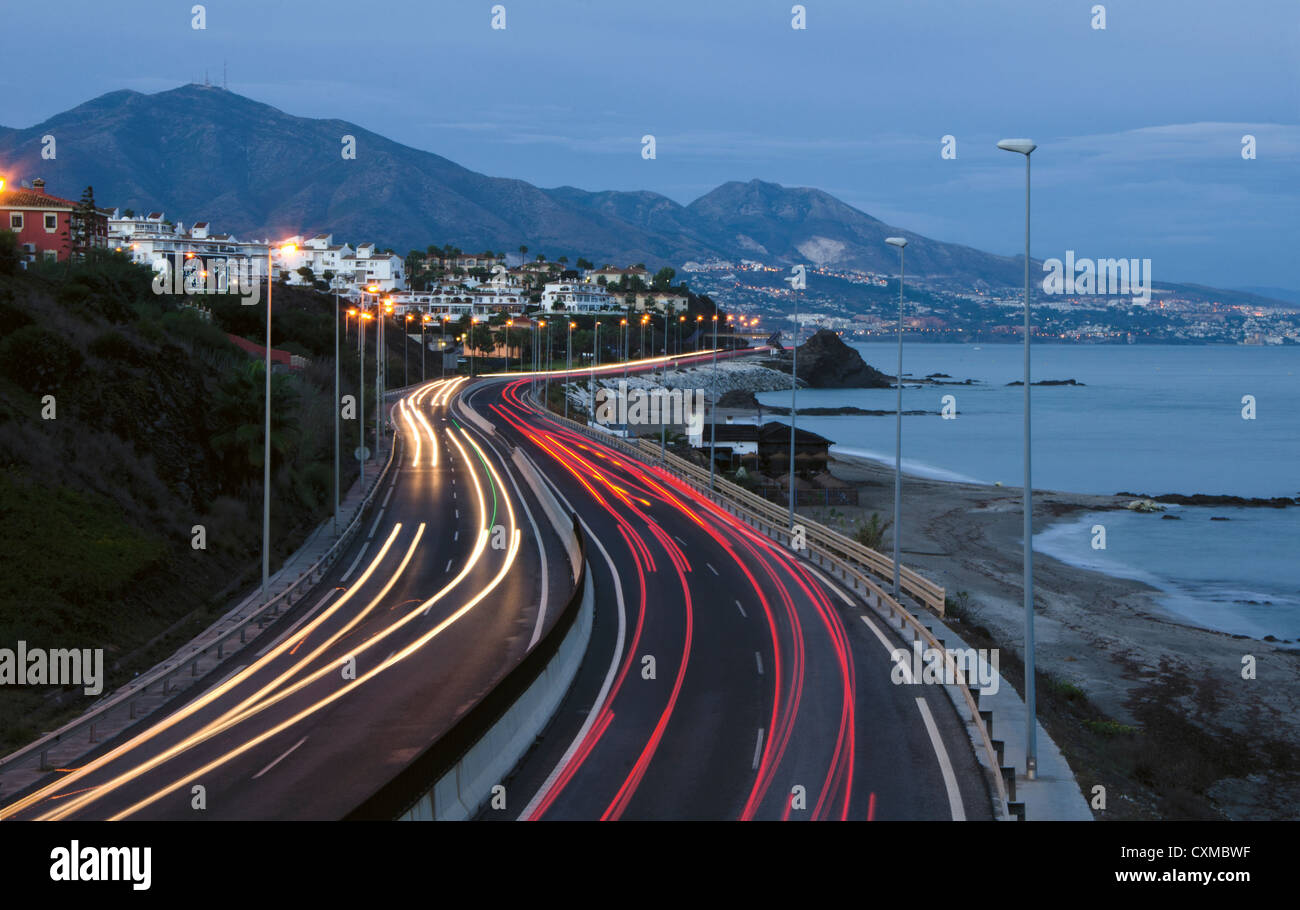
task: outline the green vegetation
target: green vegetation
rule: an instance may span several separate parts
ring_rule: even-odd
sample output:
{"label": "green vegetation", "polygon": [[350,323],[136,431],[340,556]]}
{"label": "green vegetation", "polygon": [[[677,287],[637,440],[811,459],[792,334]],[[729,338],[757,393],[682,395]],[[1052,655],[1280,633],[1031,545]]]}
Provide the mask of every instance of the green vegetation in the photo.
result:
{"label": "green vegetation", "polygon": [[[31,646],[105,648],[106,691],[157,662],[217,617],[260,572],[264,366],[231,344],[227,332],[263,343],[265,302],[250,307],[234,296],[175,297],[153,293],[151,271],[114,254],[94,251],[81,262],[31,263],[27,271],[7,267],[7,238],[0,234],[0,539],[6,570],[0,574],[0,648],[25,639]],[[311,360],[306,369],[272,375],[272,567],[295,548],[332,508],[334,342],[333,297],[305,290],[276,287],[272,341]],[[12,748],[79,711],[87,700],[80,690],[4,687],[0,692],[0,749]],[[343,392],[357,394],[356,331],[342,347]],[[389,375],[401,377],[401,335],[388,353]],[[207,550],[191,549],[192,526],[205,526]],[[356,462],[344,459],[342,483],[346,490],[356,477]],[[346,453],[356,446],[358,428],[344,424]],[[372,377],[375,360],[372,334],[366,372]]]}
{"label": "green vegetation", "polygon": [[882,519],[879,513],[873,512],[869,520],[862,524],[858,529],[855,535],[857,541],[870,549],[880,551],[885,533],[892,524],[892,519]]}

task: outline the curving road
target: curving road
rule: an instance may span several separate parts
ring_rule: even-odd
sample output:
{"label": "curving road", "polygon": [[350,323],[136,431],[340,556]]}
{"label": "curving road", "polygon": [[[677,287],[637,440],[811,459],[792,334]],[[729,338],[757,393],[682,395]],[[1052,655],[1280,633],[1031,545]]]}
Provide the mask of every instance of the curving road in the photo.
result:
{"label": "curving road", "polygon": [[[0,810],[0,818],[283,819],[341,818],[392,776],[497,683],[537,640],[571,590],[564,548],[528,487],[512,478],[509,451],[518,446],[538,466],[557,499],[584,524],[596,596],[594,636],[576,680],[547,730],[507,782],[507,809],[482,812],[490,819],[939,819],[991,817],[989,795],[958,718],[942,689],[891,684],[889,650],[903,645],[864,616],[861,605],[793,553],[754,532],[666,473],[603,446],[542,413],[527,395],[528,378],[429,382],[397,401],[391,413],[401,433],[381,512],[320,587],[252,646],[213,672],[200,689],[102,748],[79,768],[62,769]],[[497,433],[488,435],[460,417],[460,403],[492,421]]]}

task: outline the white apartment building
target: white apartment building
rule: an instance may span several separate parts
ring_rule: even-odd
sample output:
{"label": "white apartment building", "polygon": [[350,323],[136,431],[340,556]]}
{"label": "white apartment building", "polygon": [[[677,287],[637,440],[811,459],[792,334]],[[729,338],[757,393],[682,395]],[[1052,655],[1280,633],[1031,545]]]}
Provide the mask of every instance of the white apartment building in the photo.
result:
{"label": "white apartment building", "polygon": [[286,273],[287,284],[304,285],[310,283],[298,270],[305,266],[312,270],[314,280],[326,280],[326,271],[330,272],[343,283],[351,274],[345,274],[344,259],[355,255],[355,251],[347,244],[334,244],[332,234],[320,234],[307,239],[297,236],[290,238],[285,242],[296,245],[292,253],[282,253],[282,246],[273,250],[273,259],[277,274]]}
{"label": "white apartment building", "polygon": [[227,289],[226,274],[240,272],[245,275],[265,275],[268,241],[239,240],[233,235],[212,233],[208,222],[197,222],[187,231],[181,222],[170,223],[161,211],[129,216],[114,208],[108,220],[108,248],[128,254],[133,262],[148,265],[156,272],[163,272],[173,268],[175,262],[196,262],[203,268],[213,270],[215,279],[213,286],[222,291]]}
{"label": "white apartment building", "polygon": [[621,299],[606,291],[602,287],[584,282],[555,282],[545,284],[542,295],[542,310],[547,313],[559,311],[579,313],[621,312],[625,309]]}
{"label": "white apartment building", "polygon": [[339,257],[339,273],[348,285],[358,288],[377,286],[382,291],[387,292],[405,290],[407,286],[403,258],[395,254],[385,253],[376,253],[374,243],[367,242],[358,245],[354,253]]}

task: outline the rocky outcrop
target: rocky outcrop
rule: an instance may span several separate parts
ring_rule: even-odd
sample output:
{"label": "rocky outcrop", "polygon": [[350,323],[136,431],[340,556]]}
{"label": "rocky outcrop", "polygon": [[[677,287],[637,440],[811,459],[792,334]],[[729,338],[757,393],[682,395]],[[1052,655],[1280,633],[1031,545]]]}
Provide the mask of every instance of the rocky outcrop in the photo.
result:
{"label": "rocky outcrop", "polygon": [[[822,328],[798,348],[798,378],[813,388],[888,388],[893,386],[893,378],[873,368],[864,361],[858,352],[845,344],[835,332]],[[789,364],[785,362],[784,367],[788,372]]]}

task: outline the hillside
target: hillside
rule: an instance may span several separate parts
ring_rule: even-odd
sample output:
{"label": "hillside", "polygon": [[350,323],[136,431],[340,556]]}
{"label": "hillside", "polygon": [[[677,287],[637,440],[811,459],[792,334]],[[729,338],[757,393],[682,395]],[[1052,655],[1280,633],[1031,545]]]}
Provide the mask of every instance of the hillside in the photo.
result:
{"label": "hillside", "polygon": [[[69,270],[63,263],[23,273],[0,254],[0,548],[5,554],[5,572],[0,574],[0,641],[43,647],[105,648],[106,691],[168,654],[219,615],[260,577],[263,372],[226,339],[225,330],[261,335],[240,322],[263,319],[234,299],[209,298],[215,319],[210,323],[150,290],[150,272],[114,256]],[[332,469],[333,332],[328,305],[318,295],[286,289],[276,294],[275,344],[313,356],[313,364],[299,374],[273,376],[273,568],[329,512]],[[76,690],[0,686],[0,752],[20,744],[92,700]],[[206,527],[207,550],[191,548],[192,527]],[[355,357],[344,362],[348,386],[355,382]],[[53,420],[42,413],[47,395],[54,396]],[[344,485],[356,473],[345,464]]]}

